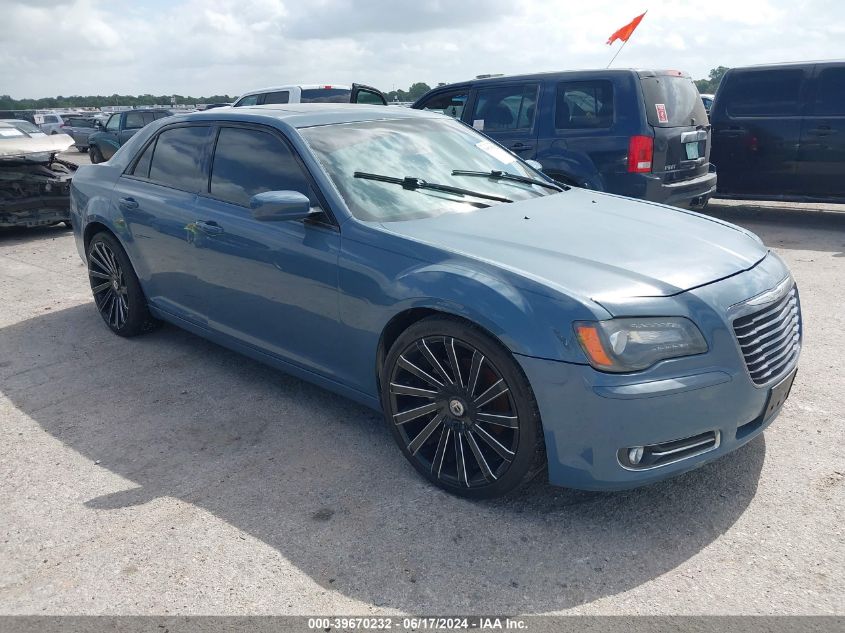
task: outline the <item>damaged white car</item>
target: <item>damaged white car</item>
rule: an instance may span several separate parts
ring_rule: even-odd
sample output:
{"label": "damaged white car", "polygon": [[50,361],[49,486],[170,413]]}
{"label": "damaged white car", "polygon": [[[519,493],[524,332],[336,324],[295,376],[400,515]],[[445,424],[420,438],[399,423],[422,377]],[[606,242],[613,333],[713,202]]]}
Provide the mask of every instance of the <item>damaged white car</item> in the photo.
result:
{"label": "damaged white car", "polygon": [[53,225],[63,222],[70,226],[69,209],[70,180],[76,168],[74,164],[57,159],[56,154],[69,148],[74,140],[66,134],[46,135],[35,126],[24,121],[0,120],[0,227],[29,227]]}

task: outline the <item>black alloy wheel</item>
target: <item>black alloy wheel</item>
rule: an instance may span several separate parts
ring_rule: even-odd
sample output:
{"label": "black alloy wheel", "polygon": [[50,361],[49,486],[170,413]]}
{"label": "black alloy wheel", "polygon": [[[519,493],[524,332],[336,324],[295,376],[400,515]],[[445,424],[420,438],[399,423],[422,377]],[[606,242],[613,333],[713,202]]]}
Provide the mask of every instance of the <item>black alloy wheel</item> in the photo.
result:
{"label": "black alloy wheel", "polygon": [[150,329],[155,323],[149,313],[144,296],[137,278],[125,252],[116,239],[108,233],[103,232],[93,236],[88,247],[88,273],[95,304],[104,321],[112,331],[119,335],[129,337]]}
{"label": "black alloy wheel", "polygon": [[477,498],[499,496],[532,478],[545,464],[539,417],[530,387],[509,353],[477,328],[457,320],[435,317],[418,322],[401,335],[389,353],[382,381],[388,421],[403,452],[419,472],[438,485],[456,494]]}

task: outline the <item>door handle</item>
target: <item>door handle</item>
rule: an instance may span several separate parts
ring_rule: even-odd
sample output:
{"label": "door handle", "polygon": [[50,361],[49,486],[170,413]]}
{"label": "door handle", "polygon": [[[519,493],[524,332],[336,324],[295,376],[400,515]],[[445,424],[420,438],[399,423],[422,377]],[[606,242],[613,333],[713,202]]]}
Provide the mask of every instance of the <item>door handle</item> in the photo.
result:
{"label": "door handle", "polygon": [[224,229],[215,222],[213,221],[207,221],[197,220],[193,223],[195,227],[204,233],[208,235],[218,235],[223,233]]}
{"label": "door handle", "polygon": [[825,136],[834,134],[838,132],[838,130],[833,129],[829,126],[822,125],[814,129],[809,131],[809,133],[818,136]]}
{"label": "door handle", "polygon": [[134,198],[130,197],[119,198],[119,207],[125,210],[133,210],[138,208],[139,204]]}
{"label": "door handle", "polygon": [[512,143],[511,148],[512,150],[521,151],[532,149],[532,145],[525,144],[521,142],[517,142],[513,144]]}

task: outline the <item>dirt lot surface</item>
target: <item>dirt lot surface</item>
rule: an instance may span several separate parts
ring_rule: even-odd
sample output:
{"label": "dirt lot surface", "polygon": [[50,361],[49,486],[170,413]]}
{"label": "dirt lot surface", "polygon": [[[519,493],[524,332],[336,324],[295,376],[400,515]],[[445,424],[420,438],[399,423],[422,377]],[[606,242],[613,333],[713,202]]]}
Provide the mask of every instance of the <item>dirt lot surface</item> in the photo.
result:
{"label": "dirt lot surface", "polygon": [[134,340],[119,339],[106,329],[93,306],[86,276],[69,231],[57,228],[0,232],[0,613],[224,614],[525,613],[572,612],[614,614],[845,614],[845,215],[747,204],[714,204],[708,212],[752,228],[790,264],[802,293],[806,340],[796,384],[781,416],[764,435],[728,457],[673,480],[624,493],[595,494],[556,489],[539,482],[505,500],[478,503],[453,498],[423,482],[401,456],[378,415],[355,404],[169,326]]}

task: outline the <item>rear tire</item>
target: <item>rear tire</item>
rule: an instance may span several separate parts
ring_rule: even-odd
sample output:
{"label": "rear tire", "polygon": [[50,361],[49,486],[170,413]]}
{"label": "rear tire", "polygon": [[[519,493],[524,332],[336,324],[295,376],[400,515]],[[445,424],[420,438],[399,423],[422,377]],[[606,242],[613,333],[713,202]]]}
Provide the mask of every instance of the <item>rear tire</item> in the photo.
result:
{"label": "rear tire", "polygon": [[88,147],[86,146],[77,146],[77,148],[78,152],[83,153],[87,153],[88,151]]}
{"label": "rear tire", "polygon": [[156,322],[149,313],[146,300],[128,256],[116,238],[107,232],[100,232],[93,236],[88,246],[87,255],[89,278],[96,307],[107,326],[117,335],[125,337],[135,336],[153,328]]}
{"label": "rear tire", "polygon": [[469,498],[489,498],[503,495],[532,479],[544,469],[546,463],[543,436],[538,408],[528,381],[508,350],[476,326],[455,318],[435,316],[424,319],[412,325],[398,337],[388,353],[381,374],[381,395],[386,421],[401,451],[422,476],[450,493]]}

